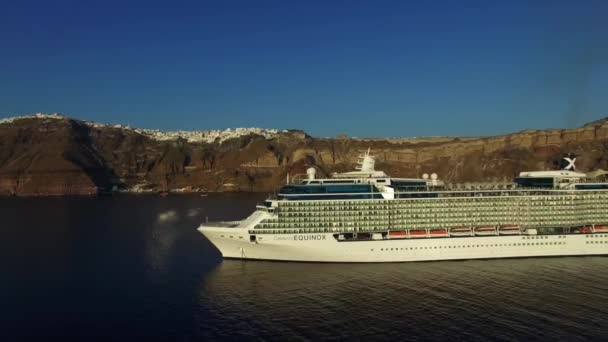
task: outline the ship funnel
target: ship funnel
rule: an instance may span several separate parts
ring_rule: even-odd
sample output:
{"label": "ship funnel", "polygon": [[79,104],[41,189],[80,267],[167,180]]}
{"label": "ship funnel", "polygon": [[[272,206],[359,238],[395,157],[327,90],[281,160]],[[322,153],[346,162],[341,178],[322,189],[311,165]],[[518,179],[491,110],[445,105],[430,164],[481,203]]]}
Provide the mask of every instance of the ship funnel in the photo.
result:
{"label": "ship funnel", "polygon": [[309,180],[314,180],[315,178],[316,173],[316,169],[313,167],[309,167],[306,172]]}
{"label": "ship funnel", "polygon": [[565,156],[562,160],[561,166],[563,170],[568,170],[575,171],[576,169],[575,162],[576,160],[576,156],[572,154],[571,154],[566,157]]}

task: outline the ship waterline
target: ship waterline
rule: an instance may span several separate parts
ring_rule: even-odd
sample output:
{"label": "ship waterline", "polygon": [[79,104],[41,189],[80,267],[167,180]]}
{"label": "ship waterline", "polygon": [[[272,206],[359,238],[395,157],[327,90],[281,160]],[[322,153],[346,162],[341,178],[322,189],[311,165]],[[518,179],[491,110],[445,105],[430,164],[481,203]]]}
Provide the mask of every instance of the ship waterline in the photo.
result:
{"label": "ship waterline", "polygon": [[208,227],[200,230],[222,253],[223,257],[229,258],[287,261],[331,262],[397,262],[443,260],[485,259],[496,258],[535,257],[599,255],[608,254],[608,234],[580,234],[521,236],[498,236],[415,239],[394,239],[362,241],[336,241],[333,234],[325,233],[299,234],[270,234],[258,237],[256,243],[249,242],[248,230],[240,229]]}
{"label": "ship waterline", "polygon": [[[339,174],[327,179],[316,179],[313,171],[309,172],[308,179],[283,187],[276,198],[269,199],[247,218],[241,221],[203,224],[198,228],[218,249],[225,258],[326,262],[393,262],[526,257],[592,255],[608,255],[608,184],[573,170],[522,172],[513,185],[490,185],[469,189],[445,186],[435,174],[417,179],[392,178],[374,168],[373,159],[368,153],[362,156],[362,164],[358,171]],[[574,161],[569,159],[570,167],[574,168]]]}

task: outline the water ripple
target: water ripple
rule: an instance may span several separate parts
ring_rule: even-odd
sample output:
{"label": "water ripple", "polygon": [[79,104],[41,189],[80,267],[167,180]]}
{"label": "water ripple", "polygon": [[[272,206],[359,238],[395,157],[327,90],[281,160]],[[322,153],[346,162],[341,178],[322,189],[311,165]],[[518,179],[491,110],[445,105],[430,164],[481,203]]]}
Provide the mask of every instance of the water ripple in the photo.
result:
{"label": "water ripple", "polygon": [[[214,318],[220,318],[221,325],[247,322],[247,329],[256,329],[256,337],[271,340],[286,336],[298,336],[308,340],[349,338],[364,339],[450,340],[455,338],[469,340],[543,340],[568,336],[575,340],[604,336],[608,317],[605,307],[608,303],[606,275],[598,270],[608,267],[608,258],[595,257],[591,258],[562,258],[387,264],[346,265],[223,261],[202,284],[200,307],[214,307]],[[210,322],[202,318],[199,324],[209,326]],[[241,332],[235,331],[237,336],[248,337]]]}

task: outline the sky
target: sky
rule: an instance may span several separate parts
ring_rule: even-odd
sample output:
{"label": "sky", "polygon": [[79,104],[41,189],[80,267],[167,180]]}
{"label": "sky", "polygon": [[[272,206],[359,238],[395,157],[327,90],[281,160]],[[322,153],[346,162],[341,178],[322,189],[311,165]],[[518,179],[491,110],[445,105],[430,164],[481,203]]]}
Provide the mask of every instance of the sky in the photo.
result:
{"label": "sky", "polygon": [[304,130],[316,137],[344,134],[359,137],[472,136],[502,134],[530,128],[571,128],[608,115],[608,1],[381,1],[284,1],[91,1],[52,1],[4,0],[0,2],[0,118],[35,112],[59,112],[80,119],[167,130],[221,129],[231,127],[257,127]]}

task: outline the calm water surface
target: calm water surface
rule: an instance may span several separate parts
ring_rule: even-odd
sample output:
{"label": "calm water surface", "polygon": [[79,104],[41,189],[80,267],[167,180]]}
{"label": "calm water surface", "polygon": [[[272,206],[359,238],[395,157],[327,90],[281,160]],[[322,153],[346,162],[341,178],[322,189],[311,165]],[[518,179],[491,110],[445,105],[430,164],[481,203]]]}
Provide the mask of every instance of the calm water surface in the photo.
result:
{"label": "calm water surface", "polygon": [[497,340],[518,341],[541,340],[606,340],[608,336],[608,257],[589,257],[380,264],[330,264],[222,261],[217,251],[195,229],[208,216],[210,221],[239,219],[250,213],[264,195],[212,195],[207,198],[183,195],[164,198],[153,196],[126,196],[99,198],[0,199],[0,341],[64,339],[69,340],[168,340],[173,341],[235,339],[284,340],[354,339],[361,340]]}

